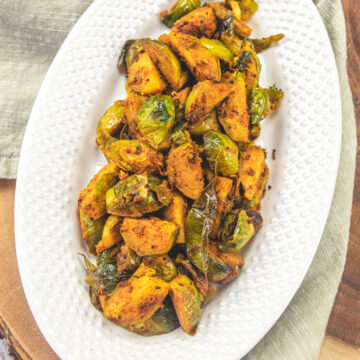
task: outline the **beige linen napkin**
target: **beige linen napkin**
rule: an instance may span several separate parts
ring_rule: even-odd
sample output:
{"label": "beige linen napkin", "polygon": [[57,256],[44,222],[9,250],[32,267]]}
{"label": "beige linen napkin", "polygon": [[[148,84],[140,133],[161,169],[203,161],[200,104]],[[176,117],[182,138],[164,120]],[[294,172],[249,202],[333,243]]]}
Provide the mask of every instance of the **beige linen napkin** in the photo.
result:
{"label": "beige linen napkin", "polygon": [[[280,319],[266,336],[245,358],[250,359],[292,360],[317,359],[328,319],[343,270],[348,239],[355,164],[356,140],[354,113],[346,70],[346,40],[344,19],[340,0],[314,0],[328,30],[338,65],[342,93],[343,115],[343,137],[341,158],[335,193],[329,217],[320,245],[310,270],[293,300]],[[28,1],[12,0],[1,0],[0,5],[0,178],[15,178],[16,174],[20,147],[26,123],[34,100],[47,69],[67,34],[78,18],[91,2],[91,0],[32,0]]]}

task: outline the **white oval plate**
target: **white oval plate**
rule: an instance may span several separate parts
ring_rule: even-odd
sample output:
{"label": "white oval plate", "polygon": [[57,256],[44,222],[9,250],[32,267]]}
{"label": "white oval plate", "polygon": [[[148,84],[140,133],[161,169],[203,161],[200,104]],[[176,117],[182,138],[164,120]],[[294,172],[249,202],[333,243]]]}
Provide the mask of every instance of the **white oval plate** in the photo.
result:
{"label": "white oval plate", "polygon": [[[263,53],[261,82],[263,86],[277,85],[285,90],[285,97],[279,112],[264,121],[262,135],[258,142],[267,149],[271,189],[262,201],[264,226],[244,253],[246,265],[238,279],[222,289],[205,309],[197,335],[191,338],[180,330],[159,337],[143,338],[114,325],[93,308],[89,302],[84,267],[77,253],[86,251],[80,236],[77,213],[77,201],[79,192],[105,160],[95,145],[95,131],[98,119],[113,100],[125,97],[125,78],[117,72],[116,63],[121,48],[126,38],[155,37],[166,30],[157,17],[159,12],[173,3],[165,0],[97,0],[88,9],[71,32],[56,57],[41,87],[28,124],[22,149],[16,191],[15,226],[17,255],[23,286],[32,312],[44,336],[61,359],[167,359],[208,359],[237,360],[246,354],[266,333],[280,316],[294,295],[307,271],[317,248],[327,217],[333,194],[339,159],[341,131],[341,109],[337,70],[326,30],[311,0],[259,0],[259,12],[252,20],[256,36],[264,36],[279,32],[286,33],[286,38],[279,46]],[[276,148],[276,161],[272,160],[272,150]]]}

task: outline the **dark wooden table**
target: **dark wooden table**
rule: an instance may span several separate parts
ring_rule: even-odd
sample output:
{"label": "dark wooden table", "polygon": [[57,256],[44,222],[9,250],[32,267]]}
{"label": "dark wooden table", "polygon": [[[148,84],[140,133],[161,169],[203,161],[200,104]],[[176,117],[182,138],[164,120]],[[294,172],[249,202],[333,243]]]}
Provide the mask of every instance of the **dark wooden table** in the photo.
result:
{"label": "dark wooden table", "polygon": [[[357,163],[353,202],[350,234],[346,265],[331,315],[329,321],[327,329],[327,335],[324,342],[320,360],[351,359],[360,359],[360,147],[358,144],[357,155]],[[348,72],[355,107],[357,127],[358,142],[360,145],[360,21],[360,0],[342,0],[346,21],[347,28]]]}

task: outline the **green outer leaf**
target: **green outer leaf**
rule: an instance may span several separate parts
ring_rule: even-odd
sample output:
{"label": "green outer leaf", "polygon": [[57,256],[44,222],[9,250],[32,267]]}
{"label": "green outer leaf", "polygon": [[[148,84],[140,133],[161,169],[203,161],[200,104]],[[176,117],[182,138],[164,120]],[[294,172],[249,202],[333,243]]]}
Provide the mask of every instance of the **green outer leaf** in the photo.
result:
{"label": "green outer leaf", "polygon": [[176,4],[172,7],[162,19],[162,22],[170,28],[174,25],[175,22],[188,13],[192,11],[201,6],[201,0],[178,0]]}
{"label": "green outer leaf", "polygon": [[226,47],[221,41],[215,39],[211,39],[205,38],[204,37],[200,39],[200,43],[209,50],[212,54],[229,63],[233,61],[234,55],[231,50]]}
{"label": "green outer leaf", "polygon": [[199,198],[194,204],[188,214],[186,221],[186,249],[188,257],[193,264],[201,271],[205,274],[207,269],[208,247],[208,237],[211,231],[212,225],[216,217],[217,211],[216,182],[216,176],[207,186]]}

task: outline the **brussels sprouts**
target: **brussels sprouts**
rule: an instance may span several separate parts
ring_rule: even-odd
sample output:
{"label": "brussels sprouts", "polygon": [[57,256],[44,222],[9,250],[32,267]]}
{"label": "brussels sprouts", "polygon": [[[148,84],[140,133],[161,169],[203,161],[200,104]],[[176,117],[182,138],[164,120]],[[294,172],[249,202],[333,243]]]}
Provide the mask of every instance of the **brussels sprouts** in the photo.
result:
{"label": "brussels sprouts", "polygon": [[264,149],[259,146],[252,146],[241,154],[241,159],[240,164],[239,175],[237,183],[237,192],[239,192],[240,185],[243,193],[244,199],[250,201],[256,198],[256,201],[260,199],[262,195],[265,185],[267,178],[268,168],[265,161],[265,153]]}
{"label": "brussels sprouts", "polygon": [[226,135],[214,130],[210,130],[204,134],[204,152],[208,162],[214,170],[217,167],[218,172],[224,176],[229,176],[237,174],[239,169],[238,152],[238,148],[236,144]]}
{"label": "brussels sprouts", "polygon": [[160,308],[169,290],[169,283],[155,277],[143,276],[138,278],[134,277],[130,278],[126,284],[119,284],[104,305],[103,310],[104,316],[118,325],[126,327],[140,323],[145,321],[152,317],[155,312]]}
{"label": "brussels sprouts", "polygon": [[249,142],[249,127],[250,119],[247,107],[247,97],[245,84],[243,76],[241,74],[232,80],[233,84],[232,91],[222,104],[218,105],[218,117],[220,122],[228,136],[235,142]]}
{"label": "brussels sprouts", "polygon": [[155,96],[145,100],[140,107],[138,113],[138,118],[137,122],[138,128],[143,140],[149,144],[154,150],[167,150],[170,146],[171,130],[175,122],[175,105],[171,96],[165,95],[158,96]]}
{"label": "brussels sprouts", "polygon": [[217,20],[214,13],[213,8],[205,6],[194,10],[177,21],[174,26],[171,30],[174,32],[178,32],[198,37],[204,36],[210,38],[215,32],[217,28]]}
{"label": "brussels sprouts", "polygon": [[240,271],[244,264],[244,260],[240,254],[236,252],[229,253],[221,252],[217,247],[216,243],[210,241],[209,246],[208,273],[207,273],[209,280],[216,283],[225,284],[235,279],[239,275]]}
{"label": "brussels sprouts", "polygon": [[235,19],[234,22],[234,30],[237,35],[241,37],[245,37],[250,36],[251,33],[253,29],[244,22],[241,20]]}
{"label": "brussels sprouts", "polygon": [[210,130],[219,130],[219,125],[217,121],[217,118],[216,111],[214,110],[207,115],[206,115],[204,119],[199,121],[195,123],[191,123],[188,128],[190,134],[197,135],[202,135],[206,132]]}
{"label": "brussels sprouts", "polygon": [[189,123],[181,121],[183,122],[179,122],[174,126],[172,135],[171,136],[172,143],[176,146],[178,146],[182,145],[191,141],[189,132],[186,130],[188,126],[188,124]]}
{"label": "brussels sprouts", "polygon": [[79,202],[79,206],[85,213],[87,215],[93,219],[96,220],[106,215],[105,196],[107,190],[114,186],[119,179],[118,172],[119,174],[119,169],[117,165],[113,163],[109,163],[102,168],[91,180],[86,189],[85,189],[80,192]]}
{"label": "brussels sprouts", "polygon": [[235,57],[233,63],[229,66],[233,69],[244,73],[246,86],[249,89],[258,85],[261,66],[260,62],[254,50],[250,41],[249,40],[245,40],[242,45],[241,51],[239,56]]}
{"label": "brussels sprouts", "polygon": [[249,20],[252,15],[257,11],[258,7],[258,5],[256,1],[254,0],[237,0],[239,3],[241,11],[241,16],[243,21]]}
{"label": "brussels sprouts", "polygon": [[167,296],[164,301],[163,306],[158,309],[151,318],[144,322],[132,325],[129,328],[130,331],[138,334],[144,336],[151,336],[164,334],[169,333],[179,327],[179,322],[174,308],[171,302]]}
{"label": "brussels sprouts", "polygon": [[196,328],[201,316],[202,312],[202,306],[201,295],[199,294],[193,281],[192,281],[185,275],[180,274],[170,282],[170,289],[169,293],[182,329],[186,333],[193,336],[196,332]]}
{"label": "brussels sprouts", "polygon": [[98,266],[103,263],[112,262],[116,260],[116,257],[119,251],[120,251],[120,247],[119,244],[117,244],[112,247],[105,250],[99,254],[96,260],[96,262],[97,266]]}
{"label": "brussels sprouts", "polygon": [[186,64],[197,80],[197,81],[212,80],[220,80],[221,76],[221,71],[219,59],[208,51],[205,47],[201,45],[200,40],[195,37],[186,34],[170,32],[169,36],[169,40],[173,49],[174,49]]}
{"label": "brussels sprouts", "polygon": [[169,46],[161,42],[157,41],[149,41],[144,42],[143,46],[146,51],[149,55],[154,63],[169,83],[174,90],[179,91],[187,82],[189,77],[187,72],[183,70],[180,61]]}
{"label": "brussels sprouts", "polygon": [[156,211],[165,206],[169,205],[172,199],[172,195],[169,189],[166,181],[163,181],[152,175],[141,174],[130,176],[117,184],[106,193],[106,205],[107,211],[111,214],[119,216],[141,217],[143,214]]}
{"label": "brussels sprouts", "polygon": [[137,255],[135,251],[131,250],[128,246],[122,244],[120,252],[117,255],[116,260],[117,266],[117,270],[119,274],[128,274],[132,273],[140,266],[141,262],[141,256]]}
{"label": "brussels sprouts", "polygon": [[216,195],[216,178],[208,184],[197,201],[193,205],[187,216],[186,223],[186,247],[187,255],[190,260],[202,273],[206,274],[208,252],[207,247],[209,235],[216,217],[218,203]]}
{"label": "brussels sprouts", "polygon": [[219,35],[226,33],[230,35],[233,35],[234,25],[234,13],[222,2],[210,2],[210,5],[214,11],[216,16],[218,19],[218,29]]}
{"label": "brussels sprouts", "polygon": [[216,217],[214,221],[210,235],[211,238],[216,239],[220,225],[222,219],[231,207],[232,203],[230,196],[233,186],[233,180],[225,177],[217,177],[216,188],[216,194],[218,203]]}
{"label": "brussels sprouts", "polygon": [[241,54],[242,50],[243,41],[239,39],[232,36],[230,36],[227,34],[222,34],[221,36],[221,40],[225,45],[233,54],[238,56]]}
{"label": "brussels sprouts", "polygon": [[282,90],[275,88],[270,88],[266,89],[262,89],[268,94],[270,103],[270,109],[272,110],[276,110],[280,107],[281,101],[284,95],[284,93]]}
{"label": "brussels sprouts", "polygon": [[222,101],[228,96],[232,89],[232,84],[224,83],[216,81],[210,81],[208,80],[197,83],[193,88],[188,97],[186,101],[185,110],[185,116],[187,121],[191,123],[196,123],[202,120],[207,115]]}
{"label": "brussels sprouts", "polygon": [[145,171],[150,172],[155,172],[160,171],[163,164],[163,156],[157,153],[145,143],[143,141],[135,140],[119,140],[108,145],[105,151],[106,155],[118,166],[125,171],[137,172],[141,172]]}
{"label": "brussels sprouts", "polygon": [[142,95],[153,95],[162,93],[167,86],[158,69],[157,69],[148,53],[144,51],[143,44],[144,40],[140,40],[132,44],[129,48],[126,55],[127,72],[128,76],[127,88],[132,92]]}
{"label": "brussels sprouts", "polygon": [[124,121],[124,115],[126,107],[126,101],[115,101],[113,105],[109,108],[101,118],[98,123],[97,132],[101,130],[109,134],[109,135],[113,135],[117,130],[119,130]]}
{"label": "brussels sprouts", "polygon": [[148,256],[143,258],[143,263],[147,266],[154,269],[156,272],[156,276],[160,278],[165,281],[169,282],[170,281],[177,276],[177,269],[174,263],[168,255],[163,255],[159,256]]}
{"label": "brussels sprouts", "polygon": [[93,219],[87,215],[80,206],[79,211],[80,222],[82,237],[85,241],[88,247],[90,253],[96,254],[96,246],[101,239],[103,230],[106,220],[105,216],[96,220]]}
{"label": "brussels sprouts", "polygon": [[164,11],[160,13],[161,18],[163,23],[169,27],[170,29],[175,23],[175,22],[185,15],[189,13],[197,8],[201,6],[201,0],[178,0],[174,6],[168,11]]}
{"label": "brussels sprouts", "polygon": [[171,185],[175,185],[178,190],[191,199],[196,200],[201,194],[204,188],[204,183],[203,172],[201,166],[201,161],[195,144],[191,142],[186,143],[170,150],[167,161],[167,169],[169,181]]}
{"label": "brussels sprouts", "polygon": [[127,105],[125,112],[125,115],[126,121],[128,128],[128,133],[132,139],[136,139],[141,140],[141,135],[138,130],[137,125],[137,119],[138,111],[141,105],[146,98],[146,97],[135,94],[129,94],[127,100],[126,99]]}
{"label": "brussels sprouts", "polygon": [[249,106],[251,121],[251,125],[255,126],[262,120],[267,116],[270,110],[270,105],[269,96],[265,90],[261,88],[251,88],[249,95]]}
{"label": "brussels sprouts", "polygon": [[248,242],[255,234],[261,226],[263,221],[261,216],[259,212],[253,211],[248,211],[243,210],[229,213],[224,222],[222,231],[221,236],[221,241],[218,246],[220,251],[225,252],[233,253],[238,251],[245,246]]}
{"label": "brussels sprouts", "polygon": [[284,34],[280,33],[280,34],[273,35],[265,38],[259,39],[251,39],[251,41],[256,52],[257,53],[259,53],[273,46],[277,45],[278,42],[284,38]]}
{"label": "brussels sprouts", "polygon": [[165,220],[170,221],[176,224],[180,227],[179,233],[175,243],[180,244],[185,243],[185,227],[187,208],[187,204],[185,199],[182,195],[177,192],[173,193],[173,199],[171,203],[163,210],[163,216]]}
{"label": "brussels sprouts", "polygon": [[122,219],[116,216],[112,215],[110,215],[107,219],[104,227],[101,241],[96,245],[96,252],[98,255],[108,248],[110,248],[116,244],[121,241],[120,228],[122,221]]}
{"label": "brussels sprouts", "polygon": [[234,54],[220,41],[215,39],[201,38],[200,41],[201,45],[202,45],[208,49],[212,54],[216,56],[222,60],[227,62],[229,63],[233,61]]}
{"label": "brussels sprouts", "polygon": [[178,254],[176,258],[176,263],[180,264],[180,265],[190,273],[197,288],[201,294],[201,295],[206,296],[208,292],[209,288],[209,283],[206,275],[195,269],[189,260],[185,258],[182,254]]}
{"label": "brussels sprouts", "polygon": [[170,222],[153,217],[151,218],[136,219],[132,218],[125,218],[120,231],[126,245],[140,256],[147,256],[162,255],[168,253],[174,244],[179,232],[179,226],[171,222]]}

